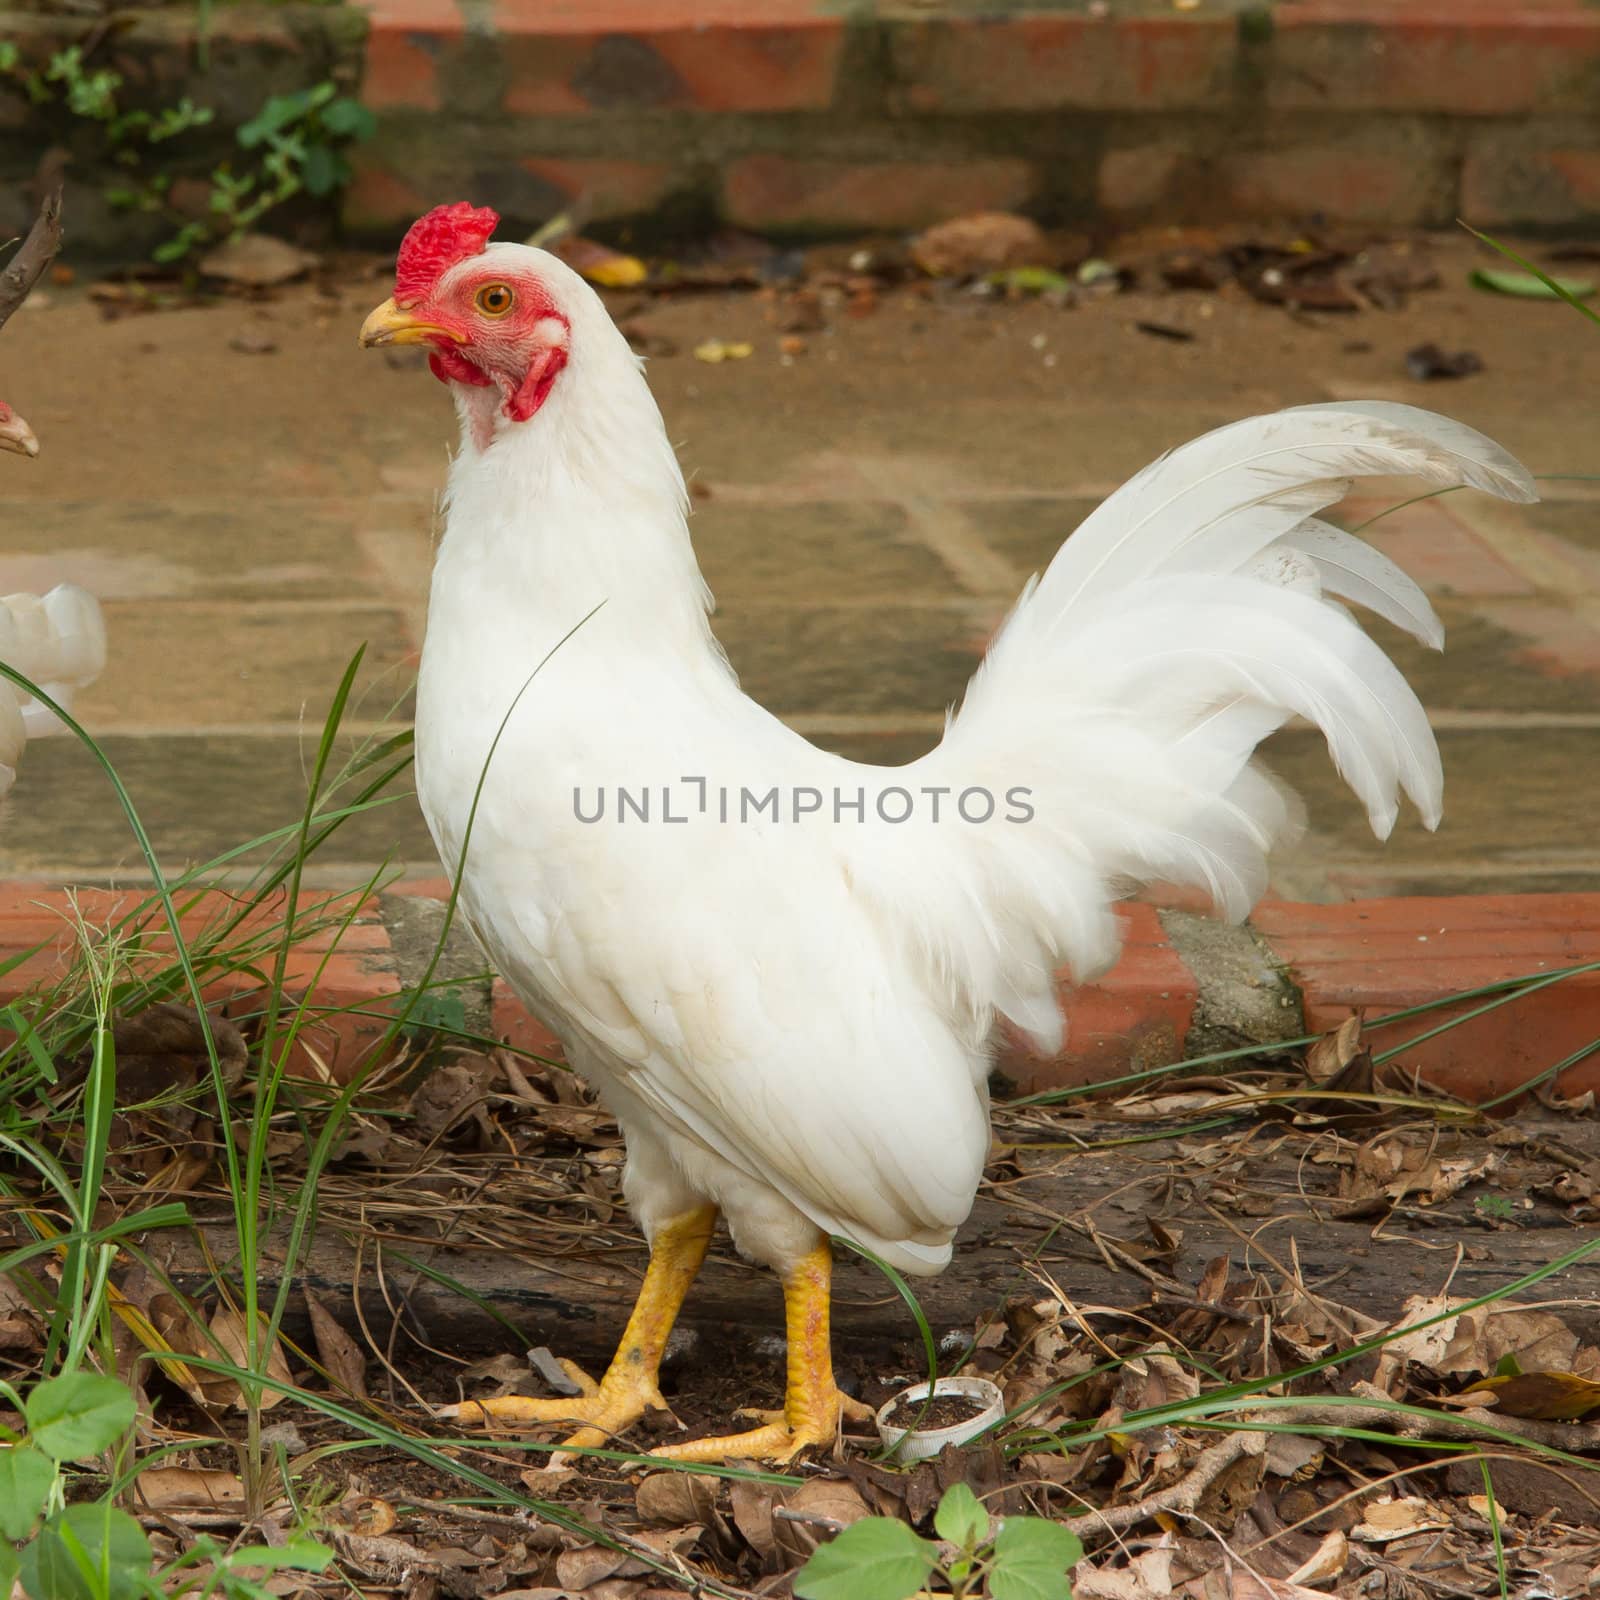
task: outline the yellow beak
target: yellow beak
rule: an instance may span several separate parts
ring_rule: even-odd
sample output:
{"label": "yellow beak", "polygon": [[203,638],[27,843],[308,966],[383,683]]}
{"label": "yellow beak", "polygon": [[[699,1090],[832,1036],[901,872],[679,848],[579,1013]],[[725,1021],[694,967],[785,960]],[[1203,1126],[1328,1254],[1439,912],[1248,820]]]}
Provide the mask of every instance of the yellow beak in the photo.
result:
{"label": "yellow beak", "polygon": [[401,308],[392,297],[375,309],[366,319],[359,333],[359,344],[363,348],[395,344],[410,344],[425,343],[433,338],[445,338],[459,344],[466,342],[465,336],[453,330],[420,321]]}

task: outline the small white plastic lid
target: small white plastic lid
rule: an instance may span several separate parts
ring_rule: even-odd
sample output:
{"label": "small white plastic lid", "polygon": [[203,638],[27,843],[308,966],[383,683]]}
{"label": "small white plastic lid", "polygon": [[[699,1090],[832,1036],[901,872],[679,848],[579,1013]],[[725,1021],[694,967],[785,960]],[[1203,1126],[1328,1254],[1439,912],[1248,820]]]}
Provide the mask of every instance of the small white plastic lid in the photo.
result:
{"label": "small white plastic lid", "polygon": [[[963,1444],[989,1428],[1005,1414],[1002,1392],[995,1384],[980,1378],[950,1377],[908,1386],[876,1412],[876,1423],[883,1444],[903,1462],[935,1457],[947,1444]],[[891,1425],[887,1419],[902,1402],[917,1403],[930,1397],[930,1391],[933,1397],[949,1396],[962,1397],[981,1404],[983,1409],[970,1419],[947,1427],[910,1430]]]}

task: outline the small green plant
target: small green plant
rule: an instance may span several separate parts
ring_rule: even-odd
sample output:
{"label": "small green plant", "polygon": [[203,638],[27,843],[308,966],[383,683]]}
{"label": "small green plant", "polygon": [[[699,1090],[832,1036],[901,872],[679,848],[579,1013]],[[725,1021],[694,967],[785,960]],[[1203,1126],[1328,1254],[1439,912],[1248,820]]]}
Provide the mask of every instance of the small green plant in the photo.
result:
{"label": "small green plant", "polygon": [[369,139],[376,128],[372,113],[326,81],[292,93],[269,97],[257,115],[235,132],[243,161],[224,160],[211,169],[205,217],[186,216],[171,201],[174,173],[159,161],[162,146],[214,121],[214,111],[185,96],[173,105],[154,110],[123,109],[119,99],[125,80],[115,69],[91,66],[81,45],[58,51],[41,67],[27,64],[14,42],[0,41],[0,78],[10,78],[36,106],[57,106],[69,120],[98,125],[107,157],[126,174],[126,180],[105,190],[109,203],[125,209],[163,216],[176,230],[152,251],[155,261],[179,263],[200,247],[242,234],[273,209],[300,193],[324,197],[350,181],[351,169],[343,150],[351,143]]}
{"label": "small green plant", "polygon": [[321,1571],[333,1553],[310,1539],[295,1539],[278,1548],[225,1548],[203,1535],[172,1563],[154,1571],[151,1546],[140,1524],[107,1493],[96,1499],[65,1503],[67,1463],[113,1450],[135,1421],[135,1403],[129,1388],[116,1378],[81,1369],[39,1382],[24,1398],[8,1385],[0,1384],[0,1394],[21,1412],[26,1431],[0,1429],[0,1591],[19,1583],[30,1600],[137,1600],[149,1596],[224,1595],[230,1600],[270,1600],[263,1578],[279,1570]]}
{"label": "small green plant", "polygon": [[310,1539],[295,1539],[278,1548],[225,1548],[202,1535],[178,1559],[155,1571],[150,1543],[139,1523],[107,1494],[93,1500],[65,1503],[65,1464],[114,1449],[135,1420],[135,1401],[127,1386],[114,1377],[79,1369],[36,1384],[24,1400],[11,1386],[0,1383],[0,1394],[23,1414],[25,1433],[0,1428],[0,1592],[19,1582],[30,1600],[139,1600],[143,1597],[221,1594],[231,1600],[270,1600],[263,1578],[278,1570],[321,1571],[333,1553]]}
{"label": "small green plant", "polygon": [[1481,1195],[1474,1200],[1474,1208],[1480,1216],[1489,1219],[1502,1221],[1513,1219],[1514,1203],[1509,1197],[1502,1195]]}
{"label": "small green plant", "polygon": [[941,1544],[920,1538],[907,1524],[894,1519],[871,1516],[849,1526],[814,1552],[795,1579],[794,1594],[801,1600],[907,1600],[937,1579],[955,1600],[1071,1600],[1070,1569],[1084,1553],[1080,1539],[1064,1525],[1034,1516],[1003,1517],[995,1525],[974,1492],[964,1483],[947,1489],[935,1512],[934,1522]]}

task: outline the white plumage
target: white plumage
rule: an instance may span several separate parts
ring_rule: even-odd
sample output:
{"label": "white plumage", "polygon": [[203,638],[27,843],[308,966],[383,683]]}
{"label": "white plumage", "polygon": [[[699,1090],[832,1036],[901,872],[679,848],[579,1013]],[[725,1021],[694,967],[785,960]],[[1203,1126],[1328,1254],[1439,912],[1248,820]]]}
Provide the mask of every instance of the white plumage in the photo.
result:
{"label": "white plumage", "polygon": [[[1359,602],[1437,646],[1440,626],[1417,585],[1362,541],[1316,520],[1360,476],[1397,474],[1529,500],[1524,469],[1481,434],[1404,405],[1328,403],[1242,421],[1175,450],[1128,483],[1080,527],[1010,615],[936,749],[904,769],[861,765],[817,750],[742,694],[706,623],[708,595],[689,546],[683,478],[638,364],[591,289],[554,257],[518,245],[491,245],[444,270],[430,295],[404,309],[475,359],[471,321],[451,320],[487,278],[536,287],[554,308],[537,337],[563,344],[567,365],[528,421],[507,415],[518,374],[499,350],[481,357],[488,382],[452,383],[463,427],[434,579],[416,712],[421,802],[445,862],[457,863],[480,774],[483,788],[461,881],[462,905],[493,958],[617,1114],[628,1142],[627,1199],[648,1234],[709,1201],[723,1212],[741,1251],[792,1279],[823,1233],[843,1234],[913,1274],[939,1271],[973,1199],[987,1149],[988,1036],[1002,1014],[1047,1048],[1060,1041],[1056,969],[1089,978],[1117,957],[1116,898],[1145,880],[1201,887],[1225,916],[1241,917],[1266,887],[1268,852],[1296,827],[1295,801],[1251,761],[1259,740],[1297,714],[1315,723],[1381,836],[1407,794],[1431,827],[1441,812],[1440,760],[1421,704],[1338,598]],[[863,810],[722,821],[714,796],[864,793]],[[682,823],[576,815],[618,788],[672,792]],[[904,823],[883,820],[876,802],[891,790],[947,794],[938,822],[925,800]],[[951,809],[964,790],[995,796],[994,819],[968,823]],[[1021,789],[1032,820],[1005,821],[1006,794]],[[693,776],[713,800],[703,813],[684,803]],[[500,722],[533,673],[487,768]]]}

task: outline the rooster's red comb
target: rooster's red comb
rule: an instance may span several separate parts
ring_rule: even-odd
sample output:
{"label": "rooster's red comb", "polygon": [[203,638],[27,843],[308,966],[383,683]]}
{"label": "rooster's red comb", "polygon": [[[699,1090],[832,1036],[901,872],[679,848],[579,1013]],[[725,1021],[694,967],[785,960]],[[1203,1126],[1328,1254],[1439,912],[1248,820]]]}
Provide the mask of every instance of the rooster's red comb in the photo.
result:
{"label": "rooster's red comb", "polygon": [[496,212],[488,208],[475,208],[466,201],[434,208],[411,225],[402,242],[397,256],[395,298],[402,305],[425,296],[443,273],[458,262],[482,252],[500,220]]}

